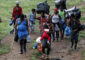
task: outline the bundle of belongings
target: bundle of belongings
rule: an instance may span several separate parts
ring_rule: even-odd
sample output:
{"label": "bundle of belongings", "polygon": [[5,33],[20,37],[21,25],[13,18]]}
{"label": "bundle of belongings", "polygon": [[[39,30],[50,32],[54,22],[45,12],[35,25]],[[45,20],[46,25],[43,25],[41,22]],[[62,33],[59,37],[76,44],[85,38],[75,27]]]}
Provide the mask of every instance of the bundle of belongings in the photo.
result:
{"label": "bundle of belongings", "polygon": [[73,15],[78,19],[82,18],[81,17],[81,13],[80,9],[75,6],[69,9],[65,10],[65,17],[71,17],[71,15]]}
{"label": "bundle of belongings", "polygon": [[61,5],[63,8],[64,9],[66,9],[66,0],[56,0],[54,1],[55,3],[55,8],[58,8],[59,9]]}
{"label": "bundle of belongings", "polygon": [[50,7],[47,2],[47,1],[43,2],[42,2],[37,5],[37,13],[40,14],[41,12],[48,13],[50,12]]}
{"label": "bundle of belongings", "polygon": [[[81,16],[81,12],[80,9],[75,6],[69,9],[65,10],[65,18],[70,18],[73,14],[75,16],[77,20],[80,20]],[[78,31],[80,31],[85,29],[85,25],[84,24],[80,24]]]}

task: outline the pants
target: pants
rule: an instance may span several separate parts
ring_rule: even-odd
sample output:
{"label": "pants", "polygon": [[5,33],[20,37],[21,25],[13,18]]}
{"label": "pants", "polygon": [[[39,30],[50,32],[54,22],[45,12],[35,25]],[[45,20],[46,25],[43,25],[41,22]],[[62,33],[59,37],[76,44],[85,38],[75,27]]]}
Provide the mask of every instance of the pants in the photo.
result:
{"label": "pants", "polygon": [[77,32],[71,31],[71,47],[73,47],[74,46],[76,50],[78,41],[79,33],[80,32]]}
{"label": "pants", "polygon": [[[53,33],[53,39],[55,40],[55,36],[56,36],[57,39],[59,38],[59,31],[55,31],[55,33]],[[55,35],[55,34],[57,34]]]}
{"label": "pants", "polygon": [[47,47],[47,51],[46,54],[49,55],[50,53],[50,46],[51,45],[47,44],[47,39],[43,39],[42,42],[42,51],[45,55],[45,50]]}
{"label": "pants", "polygon": [[33,24],[30,20],[30,24],[31,32],[35,32],[35,24]]}
{"label": "pants", "polygon": [[26,53],[26,39],[20,39],[20,52],[24,53],[23,52],[23,48]]}

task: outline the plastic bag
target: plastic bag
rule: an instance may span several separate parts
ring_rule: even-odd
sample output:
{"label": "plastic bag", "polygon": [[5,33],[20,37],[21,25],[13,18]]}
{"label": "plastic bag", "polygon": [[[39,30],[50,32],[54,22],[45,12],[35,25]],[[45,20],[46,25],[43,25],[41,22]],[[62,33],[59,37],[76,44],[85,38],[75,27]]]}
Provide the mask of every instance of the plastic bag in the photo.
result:
{"label": "plastic bag", "polygon": [[70,27],[68,26],[66,26],[65,31],[65,35],[68,36],[70,35]]}
{"label": "plastic bag", "polygon": [[38,45],[38,43],[35,43],[35,46],[34,44],[33,49],[36,49]]}
{"label": "plastic bag", "polygon": [[31,38],[29,34],[27,37],[27,43],[30,43],[31,42]]}

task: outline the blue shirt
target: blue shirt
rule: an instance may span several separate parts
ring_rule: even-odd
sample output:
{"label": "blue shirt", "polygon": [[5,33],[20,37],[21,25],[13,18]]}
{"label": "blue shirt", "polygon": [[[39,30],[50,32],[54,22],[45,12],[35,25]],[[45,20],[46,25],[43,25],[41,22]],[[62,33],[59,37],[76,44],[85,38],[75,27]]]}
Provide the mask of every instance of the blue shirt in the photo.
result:
{"label": "blue shirt", "polygon": [[25,19],[22,23],[21,20],[18,20],[18,36],[19,38],[23,38],[28,35],[27,26],[26,27],[27,22]]}
{"label": "blue shirt", "polygon": [[35,22],[35,14],[31,13],[29,19],[30,21]]}

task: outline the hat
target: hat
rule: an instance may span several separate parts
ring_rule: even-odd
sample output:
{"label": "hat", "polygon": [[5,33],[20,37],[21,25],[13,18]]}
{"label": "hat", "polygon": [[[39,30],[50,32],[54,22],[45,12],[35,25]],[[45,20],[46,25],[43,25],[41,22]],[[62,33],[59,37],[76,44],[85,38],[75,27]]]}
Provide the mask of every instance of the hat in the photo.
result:
{"label": "hat", "polygon": [[21,2],[17,1],[16,0],[16,4],[19,4]]}
{"label": "hat", "polygon": [[41,43],[41,37],[39,37],[36,39],[36,43]]}
{"label": "hat", "polygon": [[57,12],[59,10],[57,8],[53,8],[55,9],[53,10]]}

